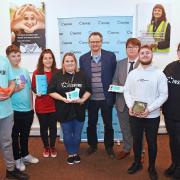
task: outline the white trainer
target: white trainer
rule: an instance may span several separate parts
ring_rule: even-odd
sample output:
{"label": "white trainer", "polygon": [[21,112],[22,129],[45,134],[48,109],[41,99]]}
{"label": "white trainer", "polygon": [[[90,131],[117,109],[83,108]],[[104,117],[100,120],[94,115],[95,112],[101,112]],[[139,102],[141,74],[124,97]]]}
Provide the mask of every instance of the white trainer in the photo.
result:
{"label": "white trainer", "polygon": [[35,157],[30,154],[28,154],[28,155],[22,158],[22,160],[24,163],[25,164],[35,164],[39,162],[39,160]]}
{"label": "white trainer", "polygon": [[15,164],[17,169],[20,171],[25,171],[26,168],[22,160],[20,159],[16,160],[15,159]]}

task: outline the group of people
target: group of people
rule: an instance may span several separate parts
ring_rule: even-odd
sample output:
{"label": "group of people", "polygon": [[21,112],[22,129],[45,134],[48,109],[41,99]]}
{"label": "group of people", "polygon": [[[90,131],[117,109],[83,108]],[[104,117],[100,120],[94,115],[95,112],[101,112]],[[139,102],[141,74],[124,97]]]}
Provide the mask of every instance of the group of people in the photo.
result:
{"label": "group of people", "polygon": [[[34,164],[40,162],[37,158],[31,155],[28,150],[28,139],[34,115],[32,99],[32,90],[35,95],[35,111],[39,120],[40,128],[40,133],[44,148],[43,153],[43,157],[50,157],[54,158],[58,155],[55,146],[57,131],[57,121],[59,121],[62,129],[65,148],[67,152],[67,163],[71,165],[73,164],[80,163],[81,159],[79,153],[81,138],[81,134],[85,118],[85,111],[87,108],[88,114],[87,138],[88,142],[87,156],[93,155],[98,149],[97,127],[98,117],[98,113],[101,109],[101,113],[104,125],[104,143],[107,154],[111,159],[115,159],[115,153],[113,149],[114,143],[114,132],[112,124],[112,110],[115,103],[122,133],[124,145],[123,149],[117,156],[118,160],[128,157],[132,148],[134,153],[134,160],[131,167],[127,170],[129,174],[133,174],[142,169],[143,165],[142,159],[144,150],[143,145],[145,136],[148,144],[149,162],[148,172],[151,180],[157,180],[158,176],[155,165],[157,150],[157,137],[160,118],[160,110],[162,108],[167,129],[169,135],[172,163],[169,168],[165,171],[165,176],[170,176],[174,179],[180,179],[180,136],[179,132],[180,120],[180,114],[178,110],[180,99],[178,91],[180,87],[180,43],[177,50],[178,56],[178,60],[169,64],[163,72],[154,67],[152,63],[153,55],[153,50],[151,46],[142,44],[137,38],[129,38],[126,43],[126,48],[127,58],[117,62],[116,57],[114,53],[102,49],[103,37],[101,33],[97,32],[92,32],[89,36],[88,40],[90,51],[80,57],[79,62],[80,68],[78,68],[77,60],[74,54],[70,52],[65,53],[62,62],[60,71],[56,67],[56,62],[53,52],[49,49],[44,49],[40,55],[37,65],[37,69],[33,73],[32,84],[28,73],[24,68],[20,67],[21,53],[17,46],[11,45],[7,47],[6,52],[8,60],[0,56],[0,88],[9,90],[5,93],[0,90],[0,145],[7,168],[6,174],[6,178],[27,179],[30,177],[24,171],[28,162]],[[47,94],[41,94],[37,92],[37,75],[45,75],[47,80]],[[117,93],[108,91],[110,85],[123,86],[124,92]],[[70,98],[66,95],[75,91],[77,93],[75,98]],[[138,106],[141,111],[135,110],[135,106]]]}

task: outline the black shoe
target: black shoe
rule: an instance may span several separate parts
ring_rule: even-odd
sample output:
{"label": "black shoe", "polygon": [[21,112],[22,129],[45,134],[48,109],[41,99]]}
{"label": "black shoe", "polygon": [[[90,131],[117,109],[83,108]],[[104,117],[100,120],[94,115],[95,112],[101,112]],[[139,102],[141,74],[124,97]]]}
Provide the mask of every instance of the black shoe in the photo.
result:
{"label": "black shoe", "polygon": [[131,174],[133,174],[142,169],[143,167],[141,163],[136,163],[135,161],[129,169],[128,168],[128,173]]}
{"label": "black shoe", "polygon": [[158,180],[158,175],[156,170],[153,166],[153,168],[148,168],[149,176],[151,180]]}
{"label": "black shoe", "polygon": [[67,158],[67,162],[69,165],[73,165],[75,163],[74,160],[74,156],[70,156]]}
{"label": "black shoe", "polygon": [[89,155],[91,155],[97,151],[97,148],[90,146],[87,150],[86,154]]}
{"label": "black shoe", "polygon": [[106,148],[106,151],[108,155],[111,159],[114,159],[115,158],[115,154],[113,148]]}
{"label": "black shoe", "polygon": [[75,155],[74,158],[74,163],[80,163],[81,158],[80,157],[79,155]]}
{"label": "black shoe", "polygon": [[28,180],[29,179],[29,175],[26,174],[22,172],[15,168],[13,171],[10,171],[6,170],[6,178],[11,179],[24,180]]}
{"label": "black shoe", "polygon": [[175,180],[180,180],[180,167],[177,167],[173,175],[172,174],[172,179]]}
{"label": "black shoe", "polygon": [[169,177],[173,175],[176,169],[176,165],[174,163],[170,165],[169,168],[168,168],[164,171],[164,175],[167,177]]}

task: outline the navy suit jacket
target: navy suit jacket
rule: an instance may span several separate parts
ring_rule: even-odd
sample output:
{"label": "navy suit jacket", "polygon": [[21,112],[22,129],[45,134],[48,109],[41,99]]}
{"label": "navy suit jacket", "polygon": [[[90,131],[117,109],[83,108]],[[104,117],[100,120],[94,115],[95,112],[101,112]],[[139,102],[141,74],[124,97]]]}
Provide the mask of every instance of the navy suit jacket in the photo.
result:
{"label": "navy suit jacket", "polygon": [[[115,100],[115,93],[108,92],[109,86],[111,83],[112,85],[112,80],[115,72],[116,66],[116,58],[115,54],[109,51],[103,50],[102,48],[101,53],[101,62],[102,60],[101,68],[102,66],[101,73],[101,77],[104,93],[106,100],[107,104],[110,106],[112,106],[114,104]],[[91,63],[92,59],[91,55],[91,51],[81,56],[79,60],[80,67],[84,72],[86,76],[88,83],[92,84],[91,83],[91,76],[92,78],[91,69]]]}

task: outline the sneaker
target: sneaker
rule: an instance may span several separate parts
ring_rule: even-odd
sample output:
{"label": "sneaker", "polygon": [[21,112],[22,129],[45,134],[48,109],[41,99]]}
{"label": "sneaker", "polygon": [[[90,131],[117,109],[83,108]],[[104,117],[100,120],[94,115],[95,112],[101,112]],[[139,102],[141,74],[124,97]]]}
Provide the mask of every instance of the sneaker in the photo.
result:
{"label": "sneaker", "polygon": [[75,163],[74,160],[74,156],[70,156],[67,158],[67,162],[69,165],[73,165]]}
{"label": "sneaker", "polygon": [[17,159],[19,160],[15,160],[15,164],[17,169],[21,171],[25,171],[25,166],[22,160],[23,159]]}
{"label": "sneaker", "polygon": [[74,163],[80,163],[80,161],[81,159],[79,155],[74,155]]}
{"label": "sneaker", "polygon": [[52,147],[51,149],[50,147],[50,153],[51,157],[55,158],[56,156],[57,158],[57,152],[55,148],[56,147]]}
{"label": "sneaker", "polygon": [[44,147],[43,156],[44,157],[46,158],[50,156],[50,149],[46,147],[45,149]]}
{"label": "sneaker", "polygon": [[29,175],[26,174],[20,171],[16,168],[12,171],[10,171],[6,170],[6,178],[9,179],[13,179],[24,180],[28,180],[29,179]]}
{"label": "sneaker", "polygon": [[23,163],[26,164],[35,164],[39,162],[39,160],[30,154],[28,154],[28,155],[22,158]]}

